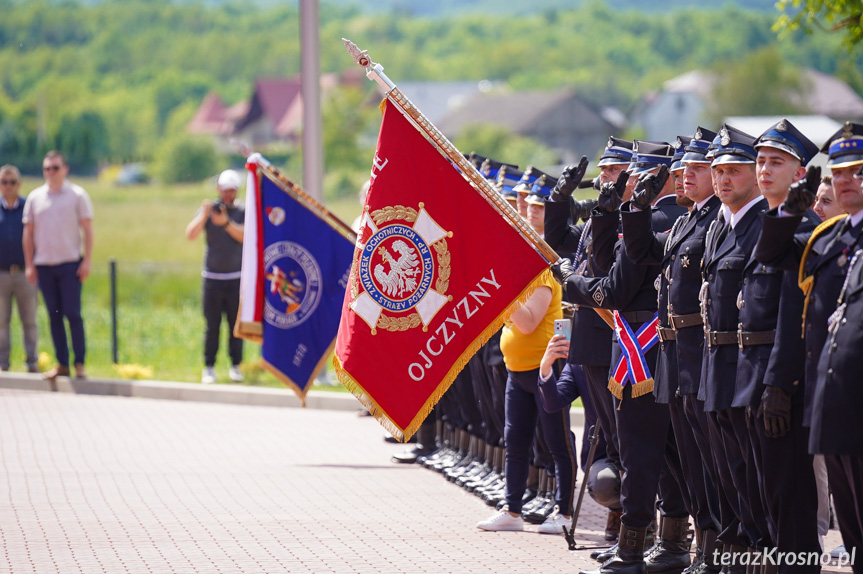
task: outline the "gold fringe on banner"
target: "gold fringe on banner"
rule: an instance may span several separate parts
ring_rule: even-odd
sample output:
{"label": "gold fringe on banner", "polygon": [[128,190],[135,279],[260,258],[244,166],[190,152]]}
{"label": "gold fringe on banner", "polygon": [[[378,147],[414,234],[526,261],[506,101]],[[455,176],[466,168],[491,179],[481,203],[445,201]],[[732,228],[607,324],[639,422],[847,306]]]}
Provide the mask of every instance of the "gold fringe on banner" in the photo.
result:
{"label": "gold fringe on banner", "polygon": [[311,388],[313,382],[320,372],[333,350],[335,345],[335,339],[332,340],[326,351],[321,357],[311,374],[305,385],[301,386],[285,375],[274,366],[262,358],[261,362],[264,368],[294,392],[300,400],[303,408],[307,407],[305,399],[306,395]]}
{"label": "gold fringe on banner", "polygon": [[501,328],[508,317],[516,310],[522,306],[538,287],[543,286],[547,281],[545,274],[551,272],[545,268],[530,282],[514,301],[505,308],[463,352],[407,427],[402,429],[394,421],[343,366],[336,355],[334,356],[333,363],[338,379],[379,422],[391,434],[401,442],[406,442],[412,437],[457,376],[477,351]]}
{"label": "gold fringe on banner", "polygon": [[608,381],[608,389],[614,396],[620,400],[622,400],[623,394],[623,386],[612,377]]}

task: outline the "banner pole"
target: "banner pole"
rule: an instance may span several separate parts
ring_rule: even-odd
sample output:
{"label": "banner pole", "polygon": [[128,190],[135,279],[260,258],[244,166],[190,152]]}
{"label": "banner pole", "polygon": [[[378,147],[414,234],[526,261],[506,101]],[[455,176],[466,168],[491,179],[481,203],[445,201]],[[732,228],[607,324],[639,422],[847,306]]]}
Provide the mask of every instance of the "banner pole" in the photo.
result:
{"label": "banner pole", "polygon": [[[462,173],[496,208],[499,213],[528,240],[549,264],[556,262],[559,256],[517,213],[463,155],[422,113],[396,86],[383,72],[383,66],[372,61],[367,50],[361,50],[350,40],[342,38],[345,48],[357,64],[366,70],[366,75],[370,80],[374,81],[383,89],[385,96],[425,134],[451,162],[458,166]],[[614,330],[614,325],[611,312],[603,309],[594,309],[599,316]]]}
{"label": "banner pole", "polygon": [[400,111],[411,119],[452,163],[456,164],[464,175],[497,209],[508,221],[512,225],[518,229],[522,236],[529,240],[543,257],[551,264],[558,260],[558,255],[512,208],[491,185],[461,153],[422,113],[396,86],[383,72],[383,67],[371,60],[366,50],[360,51],[358,47],[349,40],[342,38],[347,50],[357,64],[365,68],[367,77],[381,86],[386,96]]}

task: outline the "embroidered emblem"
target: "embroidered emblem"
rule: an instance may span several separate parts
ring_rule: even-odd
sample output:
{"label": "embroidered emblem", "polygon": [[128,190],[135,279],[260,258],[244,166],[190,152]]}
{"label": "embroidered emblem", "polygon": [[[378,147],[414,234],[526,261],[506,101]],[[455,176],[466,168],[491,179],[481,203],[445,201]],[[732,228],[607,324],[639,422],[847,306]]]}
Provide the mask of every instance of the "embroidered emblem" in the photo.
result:
{"label": "embroidered emblem", "polygon": [[451,234],[436,224],[420,202],[418,210],[403,206],[386,207],[367,215],[359,234],[351,287],[352,300],[350,308],[368,324],[375,335],[377,327],[393,331],[402,331],[420,326],[425,327],[449,299],[446,293],[449,285],[451,254],[448,250],[446,239]]}
{"label": "embroidered emblem", "polygon": [[601,306],[605,298],[604,292],[603,292],[601,287],[597,287],[592,296],[592,298],[597,304],[597,305]]}
{"label": "embroidered emblem", "polygon": [[288,241],[281,241],[268,246],[263,254],[265,278],[269,283],[269,289],[265,296],[263,318],[269,324],[281,329],[290,329],[304,322],[314,311],[320,302],[323,289],[321,268],[318,263],[309,251],[299,244]]}

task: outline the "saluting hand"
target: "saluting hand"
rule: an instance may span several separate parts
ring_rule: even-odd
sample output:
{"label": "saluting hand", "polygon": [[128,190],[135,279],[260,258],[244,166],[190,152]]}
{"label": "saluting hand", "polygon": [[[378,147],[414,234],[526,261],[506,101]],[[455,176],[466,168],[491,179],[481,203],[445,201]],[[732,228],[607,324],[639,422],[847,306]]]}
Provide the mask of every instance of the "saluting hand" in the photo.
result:
{"label": "saluting hand", "polygon": [[804,178],[792,184],[789,189],[786,199],[782,206],[782,210],[788,215],[797,216],[803,215],[812,205],[815,200],[818,188],[821,182],[821,168],[817,166],[810,166]]}
{"label": "saluting hand", "polygon": [[552,191],[551,195],[552,201],[567,201],[581,182],[586,172],[589,163],[586,156],[582,156],[578,164],[573,164],[565,167],[561,175]]}
{"label": "saluting hand", "polygon": [[657,174],[648,173],[641,176],[633,191],[632,205],[639,210],[649,210],[653,202],[659,195],[667,182],[669,175],[669,171],[667,166],[661,165]]}
{"label": "saluting hand", "polygon": [[619,210],[625,190],[629,175],[627,171],[621,171],[615,183],[608,182],[601,187],[597,202],[598,209],[607,213],[613,213]]}
{"label": "saluting hand", "polygon": [[575,224],[580,219],[586,221],[589,219],[591,211],[597,206],[597,199],[584,199],[586,200],[574,201],[571,204],[571,213],[572,223]]}

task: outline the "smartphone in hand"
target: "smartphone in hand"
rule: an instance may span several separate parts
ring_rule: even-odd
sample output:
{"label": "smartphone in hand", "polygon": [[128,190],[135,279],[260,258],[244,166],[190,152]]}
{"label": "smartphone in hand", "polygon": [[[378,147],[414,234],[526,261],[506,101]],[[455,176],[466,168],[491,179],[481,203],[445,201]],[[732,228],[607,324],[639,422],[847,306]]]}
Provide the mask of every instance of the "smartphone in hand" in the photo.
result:
{"label": "smartphone in hand", "polygon": [[571,338],[571,319],[558,319],[554,321],[554,333],[555,335],[559,334],[564,336],[568,342]]}

